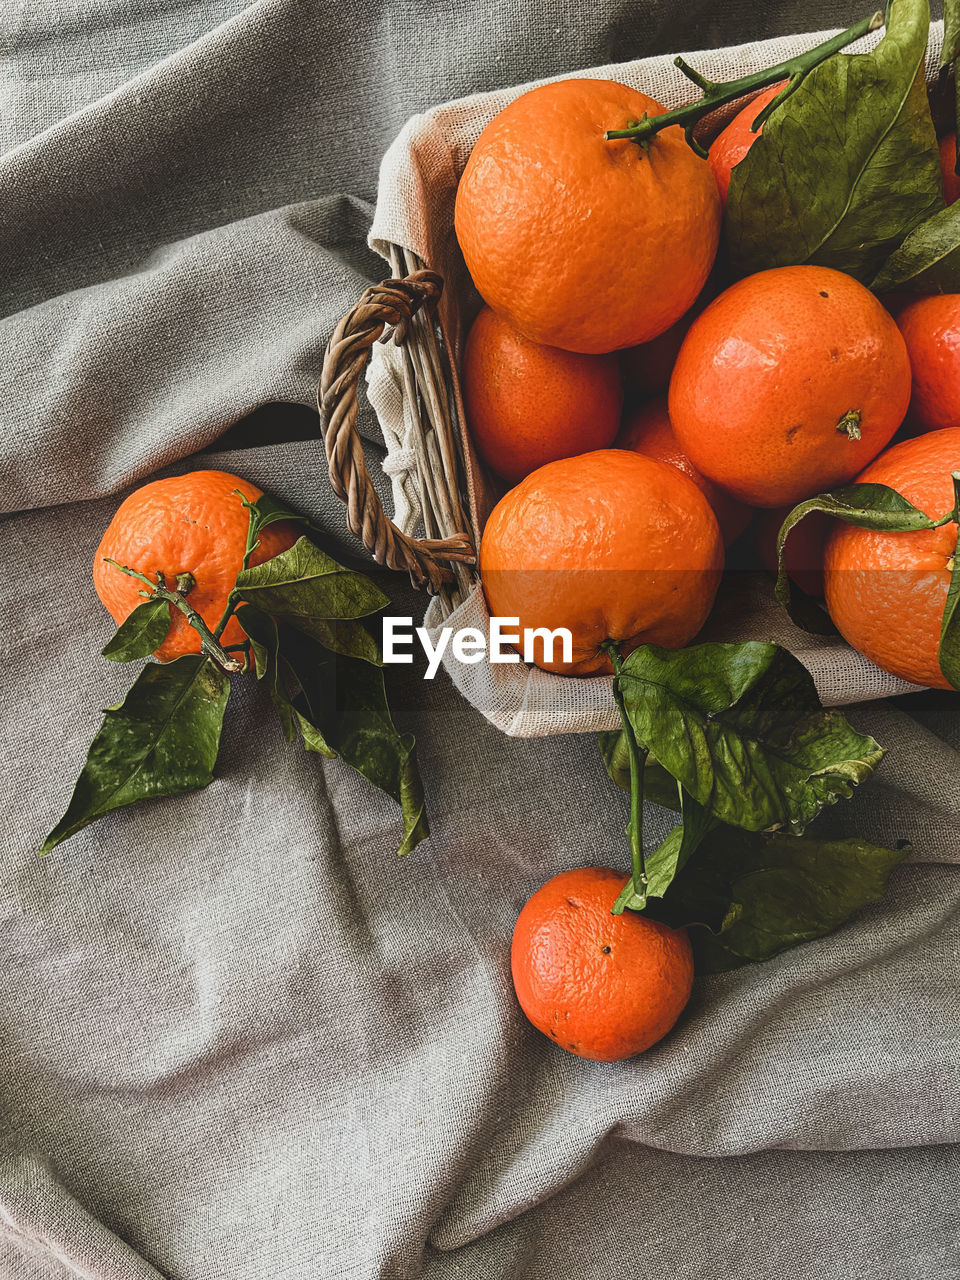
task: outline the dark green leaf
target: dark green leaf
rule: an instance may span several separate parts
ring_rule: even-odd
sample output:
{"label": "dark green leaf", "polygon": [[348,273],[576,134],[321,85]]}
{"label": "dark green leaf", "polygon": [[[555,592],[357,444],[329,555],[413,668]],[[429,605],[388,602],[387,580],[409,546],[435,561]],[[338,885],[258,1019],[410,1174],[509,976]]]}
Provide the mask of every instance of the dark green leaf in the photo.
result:
{"label": "dark green leaf", "polygon": [[707,834],[716,824],[716,820],[681,787],[671,780],[675,791],[680,795],[682,822],[672,829],[658,847],[644,859],[647,881],[646,893],[637,890],[632,876],[618,897],[612,910],[615,915],[626,909],[641,911],[646,907],[649,898],[662,898],[677,873],[685,864]]}
{"label": "dark green leaf", "polygon": [[256,533],[272,524],[281,521],[291,521],[312,528],[317,528],[310,519],[298,512],[292,510],[271,495],[265,493],[255,502],[256,514]]}
{"label": "dark green leaf", "polygon": [[888,258],[871,284],[872,290],[880,295],[896,291],[923,295],[960,292],[960,202],[938,211],[911,232],[896,251]]}
{"label": "dark green leaf", "polygon": [[251,643],[257,679],[264,680],[278,717],[284,736],[289,744],[295,740],[298,727],[298,717],[284,684],[278,652],[279,636],[275,619],[254,606],[244,603],[237,608],[235,616]]}
{"label": "dark green leaf", "polygon": [[791,583],[785,566],[785,545],[790,532],[807,516],[815,512],[820,512],[857,527],[878,531],[901,532],[932,528],[934,522],[895,490],[882,484],[852,484],[813,497],[798,504],[788,515],[781,526],[777,539],[778,571],[776,596],[798,626],[812,633],[825,635],[836,634],[836,629],[824,611]]}
{"label": "dark green leaf", "polygon": [[627,712],[640,745],[654,752],[658,761],[694,798],[719,820],[755,831],[784,825],[800,830],[827,805],[851,793],[877,766],[884,753],[873,739],[855,731],[839,711],[822,709],[811,675],[790,653],[774,644],[748,642],[740,644],[707,643],[672,651],[648,644],[635,649],[625,661],[621,681]]}
{"label": "dark green leaf", "polygon": [[250,642],[256,679],[262,681],[276,662],[276,641],[277,629],[275,620],[252,605],[242,603],[235,609],[235,615]]}
{"label": "dark green leaf", "polygon": [[889,850],[860,839],[822,840],[810,835],[802,837],[747,833],[722,825],[706,837],[695,859],[678,873],[662,902],[652,903],[648,913],[676,925],[690,925],[698,973],[720,972],[750,962],[766,960],[784,950],[830,933],[860,908],[883,899],[890,874],[909,852],[909,847]]}
{"label": "dark green leaf", "polygon": [[[629,794],[630,790],[630,778],[629,757],[624,732],[620,730],[599,732],[598,743],[607,773],[617,786]],[[677,783],[673,777],[658,765],[655,759],[647,754],[643,771],[643,790],[644,798],[667,808],[679,811],[680,807]]]}
{"label": "dark green leaf", "polygon": [[121,704],[108,709],[90,748],[66,813],[42,844],[42,854],[104,814],[140,800],[178,794],[204,787],[211,781],[218,750],[222,723],[230,687],[228,678],[214,662],[199,655],[187,655],[170,664],[151,664],[144,668]]}
{"label": "dark green leaf", "polygon": [[923,78],[929,20],[928,0],[891,0],[885,36],[871,53],[834,55],[815,69],[766,122],[762,134],[733,170],[725,216],[725,236],[732,267],[739,276],[776,266],[811,263],[843,270],[867,284],[909,232],[943,207],[938,151]]}
{"label": "dark green leaf", "polygon": [[337,709],[336,686],[336,662],[333,656],[296,633],[285,630],[283,634],[283,653],[281,663],[292,679],[292,683],[299,691],[292,704],[297,723],[305,748],[329,758],[337,758],[337,750],[328,743],[320,726],[326,727],[335,724]]}
{"label": "dark green leaf", "polygon": [[170,627],[170,605],[164,600],[155,597],[144,601],[131,612],[102,651],[102,656],[114,662],[127,662],[145,658],[151,655],[165,639]]}
{"label": "dark green leaf", "polygon": [[[943,615],[939,651],[939,663],[942,673],[955,689],[960,689],[960,607],[960,524],[958,524],[958,539],[953,559],[952,573]],[[953,472],[955,502],[954,512],[960,521],[960,472]]]}
{"label": "dark green leaf", "polygon": [[944,27],[943,42],[939,65],[939,69],[943,71],[951,66],[960,54],[960,0],[944,0]]}
{"label": "dark green leaf", "polygon": [[304,743],[311,749],[318,749],[308,735],[311,730],[325,746],[401,804],[405,832],[398,853],[406,854],[428,834],[422,787],[415,760],[413,736],[399,734],[392,719],[386,697],[383,668],[348,657],[329,653],[302,634],[286,629],[281,632],[280,653],[292,669],[302,690],[293,703],[304,720]]}
{"label": "dark green leaf", "polygon": [[284,622],[312,636],[330,649],[370,662],[380,662],[379,650],[374,640],[362,625],[354,621],[384,608],[390,601],[365,575],[343,568],[304,536],[292,547],[260,565],[241,572],[238,576],[234,594]]}
{"label": "dark green leaf", "polygon": [[333,621],[329,622],[318,618],[311,619],[301,618],[296,620],[286,615],[280,615],[282,619],[317,640],[326,648],[334,652],[360,659],[374,665],[383,665],[379,644],[361,622],[350,620]]}
{"label": "dark green leaf", "polygon": [[662,898],[676,875],[681,870],[709,832],[716,826],[716,821],[705,807],[700,805],[681,785],[679,789],[682,823],[671,831],[660,847],[647,859],[648,893],[650,897]]}

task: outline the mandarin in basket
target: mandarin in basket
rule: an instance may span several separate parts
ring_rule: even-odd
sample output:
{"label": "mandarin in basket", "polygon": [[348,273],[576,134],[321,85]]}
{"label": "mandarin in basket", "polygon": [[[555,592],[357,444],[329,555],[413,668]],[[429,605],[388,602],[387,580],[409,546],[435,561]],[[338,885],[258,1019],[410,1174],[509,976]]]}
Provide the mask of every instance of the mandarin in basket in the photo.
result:
{"label": "mandarin in basket", "polygon": [[572,79],[545,85],[521,95],[486,126],[474,147],[458,186],[455,213],[456,233],[470,274],[483,299],[534,341],[579,352],[602,353],[648,341],[674,324],[693,303],[710,273],[720,238],[720,199],[708,164],[690,149],[679,126],[666,127],[643,148],[629,139],[606,140],[605,131],[622,129],[666,109],[653,99],[612,80]]}
{"label": "mandarin in basket", "polygon": [[[107,562],[107,557],[154,580],[161,572],[170,588],[180,574],[190,574],[194,582],[186,598],[211,630],[217,626],[243,563],[250,518],[240,494],[253,504],[262,496],[262,489],[232,474],[209,469],[150,482],[133,492],[119,507],[103,536],[93,561],[93,579],[98,596],[118,625],[144,600],[139,594],[145,585]],[[170,605],[171,628],[154,655],[163,663],[200,650],[201,636],[181,612]],[[249,564],[258,565],[292,546],[299,536],[291,523],[278,521],[263,528]],[[231,618],[220,638],[224,646],[239,644],[246,638],[237,619]]]}
{"label": "mandarin in basket", "polygon": [[482,309],[473,325],[465,348],[463,392],[467,423],[478,453],[495,473],[513,485],[546,462],[610,446],[618,430],[623,397],[622,381],[616,356],[580,354],[540,345],[524,337],[510,322],[487,307]]}
{"label": "mandarin in basket", "polygon": [[620,365],[627,398],[638,400],[648,399],[666,392],[676,360],[685,337],[696,316],[700,314],[713,295],[709,283],[692,307],[673,325],[656,338],[637,346],[625,349],[620,354]]}
{"label": "mandarin in basket", "polygon": [[787,505],[851,480],[890,440],[904,419],[910,396],[911,372],[906,346],[894,320],[872,293],[850,276],[829,268],[808,265],[768,269],[739,281],[718,297],[692,325],[678,356],[669,388],[669,415],[680,446],[696,468],[741,501],[761,508]]}
{"label": "mandarin in basket", "polygon": [[708,160],[715,177],[722,201],[726,203],[733,168],[743,160],[753,144],[762,135],[762,125],[754,132],[752,126],[760,113],[786,85],[787,81],[781,81],[758,94],[743,108],[734,117],[710,145]]}
{"label": "mandarin in basket", "polygon": [[912,370],[912,394],[910,406],[910,418],[913,426],[924,431],[960,425],[960,294],[939,294],[910,301],[897,311],[897,323],[906,343]]}
{"label": "mandarin in basket", "polygon": [[573,639],[571,664],[537,646],[537,664],[551,671],[582,675],[611,671],[609,657],[600,647],[608,638],[618,643],[624,653],[646,641],[677,649],[692,639],[704,624],[716,594],[723,563],[723,545],[716,517],[699,488],[676,468],[640,454],[612,448],[550,463],[533,473],[500,500],[485,525],[480,548],[480,571],[491,615],[519,618],[520,629],[569,628]]}
{"label": "mandarin in basket", "polygon": [[513,934],[511,953],[512,978],[520,1006],[533,1025],[560,1047],[580,1057],[601,1062],[621,1061],[647,1050],[671,1030],[690,998],[694,975],[693,951],[685,929],[674,929],[629,910],[614,916],[610,910],[629,877],[607,867],[583,867],[558,874],[533,894],[520,912]]}
{"label": "mandarin in basket", "polygon": [[[845,640],[883,670],[909,681],[937,688],[952,687],[940,669],[938,654],[942,620],[957,546],[957,523],[950,522],[940,528],[905,532],[878,532],[838,523],[828,540],[825,559],[825,595],[829,613]],[[953,472],[960,470],[960,431],[959,427],[930,432],[903,442],[886,451],[857,478],[858,482],[882,484],[895,490],[935,521],[954,509]]]}
{"label": "mandarin in basket", "polygon": [[631,450],[667,463],[684,473],[701,489],[717,516],[724,542],[728,546],[738,538],[748,525],[753,515],[752,509],[730,497],[724,490],[701,474],[684,454],[678,443],[670,421],[665,397],[658,397],[630,411],[626,416],[621,430],[615,442],[615,447]]}

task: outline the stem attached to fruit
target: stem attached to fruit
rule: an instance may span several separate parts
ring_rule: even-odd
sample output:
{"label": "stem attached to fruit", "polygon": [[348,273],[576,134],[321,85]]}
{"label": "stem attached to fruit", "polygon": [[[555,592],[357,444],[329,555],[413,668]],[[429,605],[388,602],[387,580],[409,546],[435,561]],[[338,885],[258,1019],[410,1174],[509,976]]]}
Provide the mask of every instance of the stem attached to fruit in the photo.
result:
{"label": "stem attached to fruit", "polygon": [[858,441],[862,438],[861,419],[860,411],[854,409],[846,412],[839,421],[836,428],[838,432],[846,435],[849,440]]}
{"label": "stem attached to fruit", "polygon": [[623,663],[617,644],[612,640],[606,640],[600,648],[607,653],[614,669],[613,692],[618,708],[627,744],[630,767],[630,817],[626,830],[630,841],[634,889],[641,897],[645,897],[647,885],[643,847],[643,771],[648,751],[639,747],[633,727],[628,717],[620,683]]}
{"label": "stem attached to fruit", "polygon": [[704,94],[700,100],[653,117],[644,116],[641,121],[624,129],[606,131],[606,140],[631,140],[646,147],[659,131],[672,125],[683,126],[688,144],[705,159],[708,151],[694,138],[693,127],[699,120],[714,110],[747,94],[769,86],[785,78],[788,82],[781,92],[759,113],[751,128],[755,133],[775,109],[795,91],[810,72],[828,58],[863,36],[880,28],[884,23],[884,14],[878,11],[817,47],[766,70],[724,83],[714,82],[704,77],[678,56],[674,63]]}
{"label": "stem attached to fruit", "polygon": [[185,616],[189,624],[199,633],[201,640],[201,651],[215,661],[227,672],[241,672],[244,668],[244,664],[230,657],[210,630],[201,616],[187,601],[186,595],[196,584],[191,574],[177,575],[177,589],[167,588],[163,573],[157,572],[155,583],[146,575],[119,563],[106,556],[105,561],[128,575],[136,578],[150,588],[150,593],[140,592],[144,597],[157,596],[173,605]]}

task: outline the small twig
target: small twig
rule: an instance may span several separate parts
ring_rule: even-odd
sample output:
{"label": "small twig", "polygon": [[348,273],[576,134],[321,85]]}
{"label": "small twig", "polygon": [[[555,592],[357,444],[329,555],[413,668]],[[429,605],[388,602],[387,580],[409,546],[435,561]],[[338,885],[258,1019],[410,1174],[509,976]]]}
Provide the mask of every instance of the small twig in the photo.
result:
{"label": "small twig", "polygon": [[[186,618],[189,624],[199,633],[201,640],[201,651],[214,660],[227,672],[241,672],[244,668],[243,664],[231,658],[226,650],[222,647],[201,616],[188,602],[184,591],[168,588],[163,574],[158,571],[155,583],[145,574],[121,564],[109,557],[104,557],[105,561],[124,573],[138,579],[151,589],[151,594],[167,601],[179,610]],[[192,575],[184,574],[177,577],[177,588],[189,578],[190,582],[189,591],[195,584]]]}
{"label": "small twig", "polygon": [[718,108],[745,95],[784,80],[788,82],[783,89],[758,115],[752,126],[755,133],[775,109],[796,90],[810,72],[828,58],[863,36],[884,26],[884,14],[878,11],[815,48],[766,70],[724,83],[713,82],[694,70],[679,55],[674,61],[679,70],[703,92],[701,100],[652,117],[646,117],[628,128],[606,131],[606,140],[630,139],[645,148],[659,131],[672,125],[683,126],[688,144],[705,158],[708,153],[693,136],[693,127],[701,119]]}

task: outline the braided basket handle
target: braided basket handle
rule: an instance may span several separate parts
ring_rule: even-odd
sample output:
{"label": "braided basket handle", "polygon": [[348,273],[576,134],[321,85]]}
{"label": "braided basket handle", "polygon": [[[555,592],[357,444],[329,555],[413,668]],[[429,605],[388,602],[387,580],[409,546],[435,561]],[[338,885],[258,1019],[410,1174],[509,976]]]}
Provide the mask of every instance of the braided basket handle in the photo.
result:
{"label": "braided basket handle", "polygon": [[470,537],[461,531],[445,539],[416,539],[401,532],[386,515],[367,468],[357,424],[359,380],[373,344],[391,327],[394,342],[404,341],[411,319],[423,305],[434,308],[444,285],[440,276],[424,269],[401,279],[390,279],[367,289],[352,310],[340,321],[327,346],[324,357],[318,400],[331,485],[347,509],[347,526],[381,565],[408,571],[414,585],[436,593],[453,579],[448,562],[475,563],[475,555]]}

